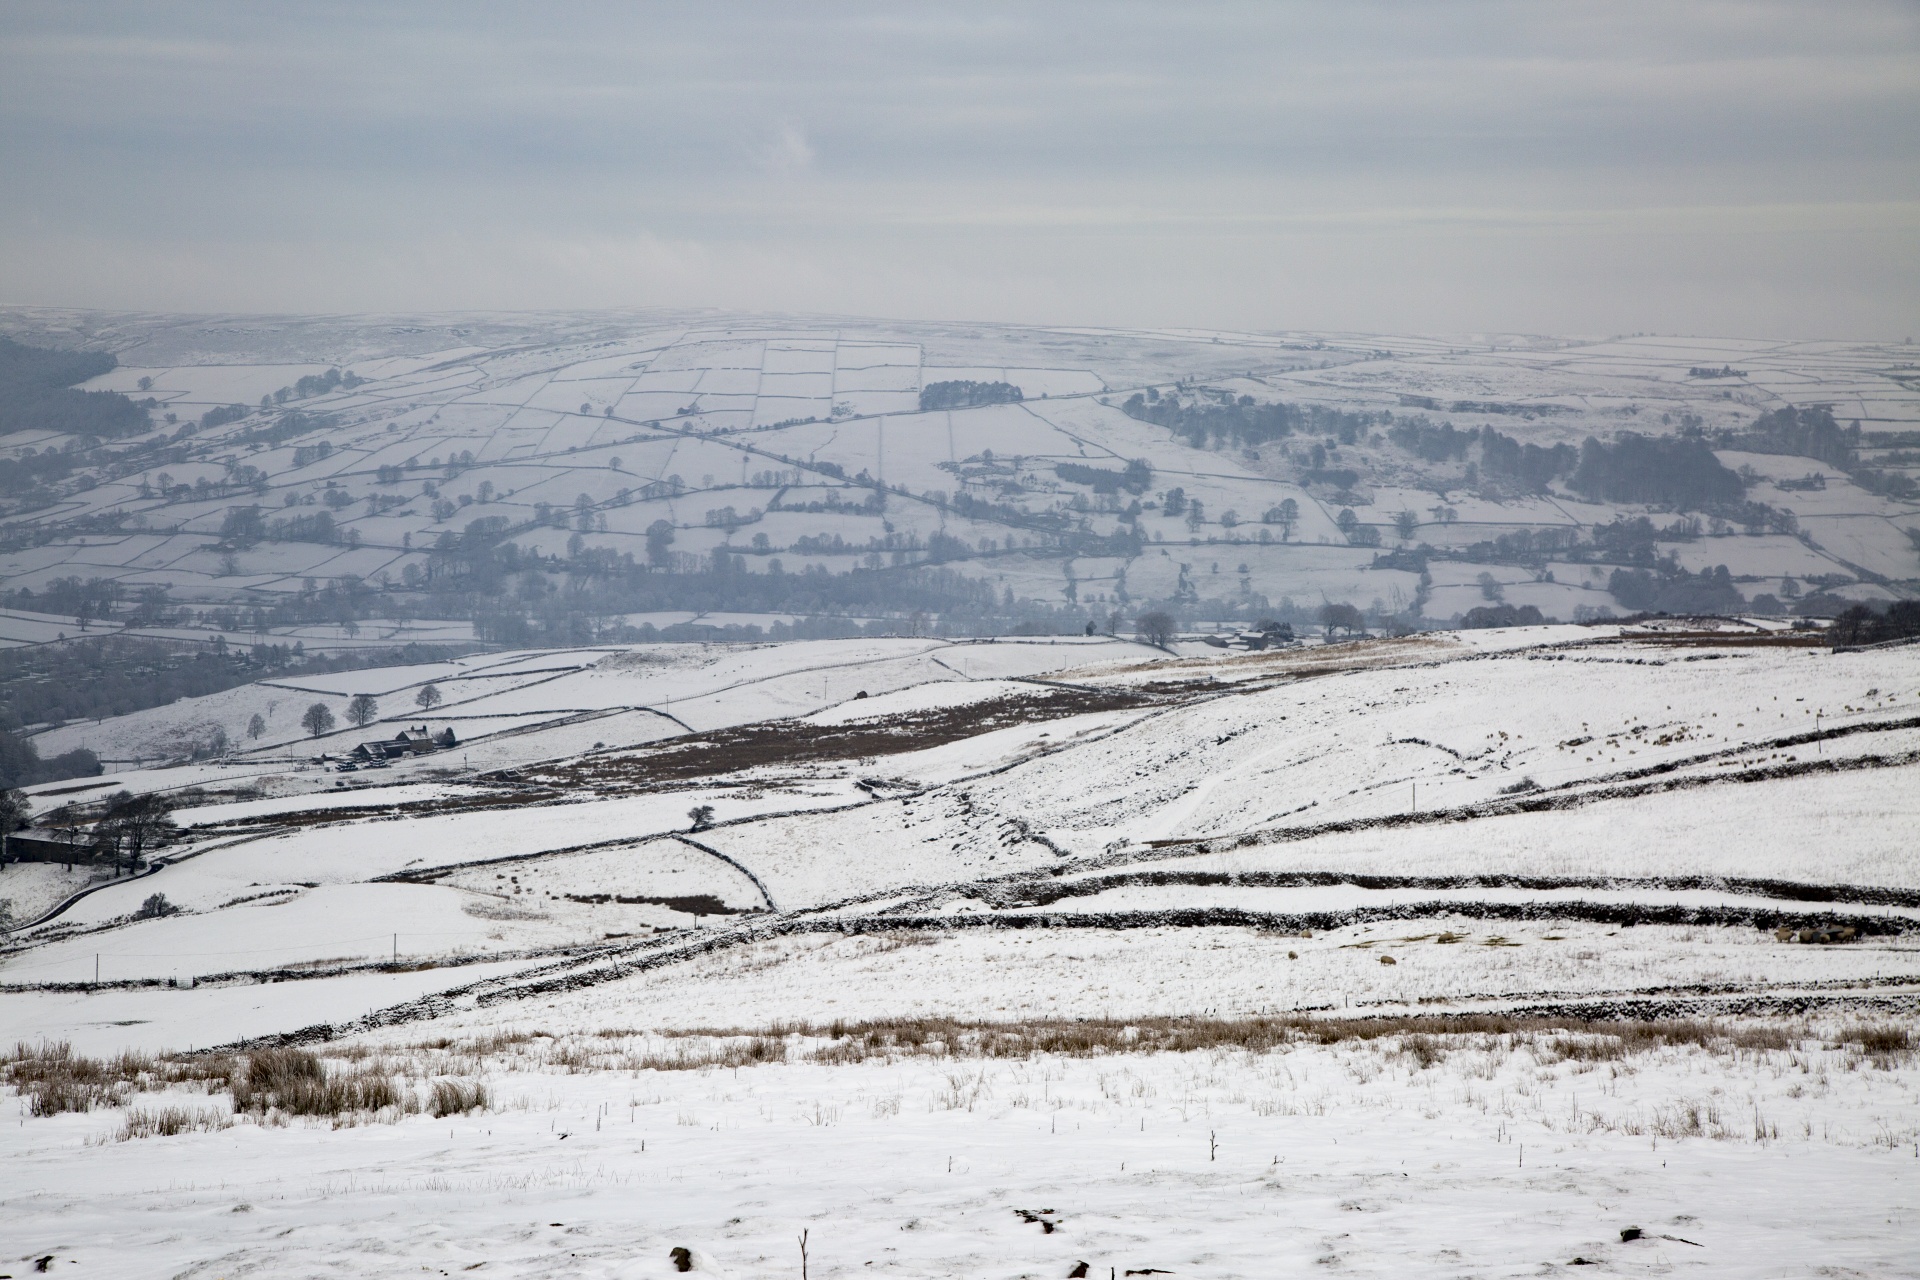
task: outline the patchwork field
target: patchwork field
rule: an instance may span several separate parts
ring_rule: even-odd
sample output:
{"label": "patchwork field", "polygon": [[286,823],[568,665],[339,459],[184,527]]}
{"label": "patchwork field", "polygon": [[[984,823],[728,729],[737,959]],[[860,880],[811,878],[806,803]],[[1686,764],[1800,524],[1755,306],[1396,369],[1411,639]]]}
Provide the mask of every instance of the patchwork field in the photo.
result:
{"label": "patchwork field", "polygon": [[[526,589],[450,599],[448,555],[511,541],[524,569],[616,580],[634,566],[704,580],[672,589],[601,583],[600,628],[678,627],[689,639],[818,613],[899,631],[917,611],[949,635],[1010,628],[1021,619],[1060,632],[1169,604],[1197,631],[1274,617],[1308,623],[1327,600],[1414,626],[1441,625],[1503,600],[1559,619],[1638,612],[1595,566],[1728,570],[1742,603],[1906,599],[1920,580],[1920,492],[1913,488],[1920,402],[1894,345],[1643,337],[1590,342],[1506,335],[1447,341],[1404,335],[1096,331],[638,315],[488,316],[400,328],[368,318],[286,318],[269,332],[239,319],[128,317],[15,309],[0,312],[0,329],[36,341],[126,351],[122,366],[87,383],[151,400],[154,431],[123,444],[16,435],[0,441],[0,457],[80,449],[93,470],[8,499],[18,537],[0,548],[8,597],[0,644],[37,644],[74,631],[77,584],[108,583],[120,603],[92,624],[206,644],[301,640],[308,648],[515,640],[503,606],[550,633],[562,624]],[[1419,424],[1542,450],[1638,435],[1738,433],[1781,409],[1830,412],[1852,462],[1729,446],[1715,455],[1746,487],[1741,502],[1689,506],[1696,529],[1661,501],[1605,500],[1573,488],[1568,471],[1538,485],[1501,477],[1481,443],[1430,456],[1396,430]],[[1189,411],[1287,406],[1299,425],[1253,444],[1157,423],[1131,396],[1184,397]],[[1015,387],[1019,401],[923,411],[922,392],[958,382]],[[808,596],[766,579],[812,572],[876,575],[871,585]],[[1638,560],[1605,548],[1609,529],[1646,517],[1653,541]],[[170,602],[161,628],[130,604],[155,589]]]}

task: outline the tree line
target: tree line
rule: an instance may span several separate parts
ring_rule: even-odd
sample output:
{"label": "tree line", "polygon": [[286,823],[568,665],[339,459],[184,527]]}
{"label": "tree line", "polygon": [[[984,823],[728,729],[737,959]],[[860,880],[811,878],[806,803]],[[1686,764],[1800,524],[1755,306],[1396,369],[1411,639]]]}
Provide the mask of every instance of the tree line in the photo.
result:
{"label": "tree line", "polygon": [[1196,448],[1254,447],[1299,433],[1328,434],[1350,444],[1372,426],[1390,421],[1390,415],[1339,410],[1319,405],[1303,406],[1284,402],[1260,403],[1249,396],[1208,389],[1181,389],[1163,395],[1156,387],[1131,396],[1120,405],[1126,415],[1164,427]]}
{"label": "tree line", "polygon": [[223,652],[134,637],[111,636],[0,651],[0,729],[16,731],[29,726],[102,719],[232,688],[270,675],[317,674],[443,661],[468,651],[470,647],[410,645],[352,650],[334,654],[307,654],[301,645],[232,646]]}
{"label": "tree line", "polygon": [[150,428],[148,408],[117,392],[82,392],[74,385],[117,368],[117,360],[112,354],[33,347],[0,336],[0,435],[32,430],[108,439],[143,433]]}
{"label": "tree line", "polygon": [[926,384],[919,394],[919,405],[922,412],[961,409],[998,404],[1022,402],[1022,388],[1003,381],[946,380]]}

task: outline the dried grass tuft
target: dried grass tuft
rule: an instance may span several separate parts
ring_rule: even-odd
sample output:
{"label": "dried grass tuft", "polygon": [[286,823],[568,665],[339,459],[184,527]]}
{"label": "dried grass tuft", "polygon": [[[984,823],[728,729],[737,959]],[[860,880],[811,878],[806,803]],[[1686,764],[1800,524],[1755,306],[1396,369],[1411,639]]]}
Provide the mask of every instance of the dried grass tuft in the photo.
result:
{"label": "dried grass tuft", "polygon": [[429,1108],[433,1117],[442,1118],[452,1115],[461,1115],[488,1106],[488,1092],[484,1083],[450,1080],[439,1080],[434,1083],[430,1092]]}

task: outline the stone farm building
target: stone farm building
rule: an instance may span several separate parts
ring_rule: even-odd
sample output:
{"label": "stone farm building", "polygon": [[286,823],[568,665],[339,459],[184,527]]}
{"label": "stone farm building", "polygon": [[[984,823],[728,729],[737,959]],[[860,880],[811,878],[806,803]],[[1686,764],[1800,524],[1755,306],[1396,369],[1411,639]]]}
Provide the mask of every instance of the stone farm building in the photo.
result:
{"label": "stone farm building", "polygon": [[430,734],[424,725],[404,729],[393,738],[359,743],[347,756],[357,762],[383,761],[407,756],[427,754],[456,746],[456,737],[450,726],[435,734]]}

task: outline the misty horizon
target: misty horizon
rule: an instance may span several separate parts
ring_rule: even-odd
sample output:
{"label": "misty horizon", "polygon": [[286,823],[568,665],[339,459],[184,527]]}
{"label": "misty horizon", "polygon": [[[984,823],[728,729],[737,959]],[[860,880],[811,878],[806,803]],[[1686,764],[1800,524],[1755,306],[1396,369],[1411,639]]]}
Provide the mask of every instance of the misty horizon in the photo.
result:
{"label": "misty horizon", "polygon": [[1082,325],[1592,335],[1645,331],[1900,340],[1912,326],[1920,240],[1920,17],[1903,4],[1534,7],[1223,6],[743,7],[570,5],[530,10],[345,5],[318,10],[12,5],[0,23],[0,155],[11,177],[0,205],[0,304],[121,310],[266,314],[668,308]]}

